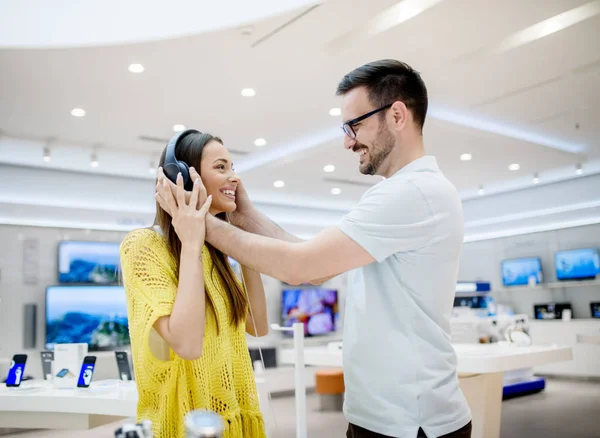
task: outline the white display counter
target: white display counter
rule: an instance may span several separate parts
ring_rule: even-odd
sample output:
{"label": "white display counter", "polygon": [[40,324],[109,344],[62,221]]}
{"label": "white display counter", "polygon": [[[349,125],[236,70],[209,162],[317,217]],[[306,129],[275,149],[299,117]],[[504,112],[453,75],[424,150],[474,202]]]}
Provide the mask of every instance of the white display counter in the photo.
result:
{"label": "white display counter", "polygon": [[53,429],[87,429],[114,422],[124,418],[135,417],[137,405],[137,393],[135,382],[109,381],[103,381],[93,382],[88,389],[55,389],[49,382],[34,380],[23,382],[19,388],[0,387],[0,428]]}
{"label": "white display counter", "polygon": [[535,345],[547,345],[558,344],[572,347],[573,353],[573,360],[568,362],[552,363],[534,367],[534,371],[538,374],[569,377],[600,378],[600,348],[591,341],[600,335],[600,319],[573,319],[569,321],[555,320],[542,321],[538,320],[531,320],[529,324],[529,332]]}
{"label": "white display counter", "polygon": [[[499,438],[500,434],[501,410],[503,383],[503,373],[510,371],[552,363],[572,360],[572,351],[570,347],[545,346],[518,347],[513,345],[485,344],[457,344],[453,346],[457,354],[459,379],[461,388],[469,404],[473,418],[472,438]],[[309,347],[304,348],[304,361],[306,365],[329,367],[343,367],[342,360],[342,352],[339,344],[333,344],[329,346]],[[295,352],[291,349],[281,350],[278,361],[283,364],[292,364],[295,360]]]}

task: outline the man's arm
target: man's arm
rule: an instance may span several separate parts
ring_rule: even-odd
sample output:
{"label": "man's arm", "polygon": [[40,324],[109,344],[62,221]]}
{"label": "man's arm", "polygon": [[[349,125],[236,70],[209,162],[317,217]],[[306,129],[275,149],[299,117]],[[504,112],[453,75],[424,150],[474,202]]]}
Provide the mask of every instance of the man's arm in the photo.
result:
{"label": "man's arm", "polygon": [[333,276],[371,263],[376,260],[365,250],[336,227],[327,229],[309,241],[297,242],[289,242],[247,232],[209,215],[206,224],[206,240],[219,250],[235,259],[240,263],[252,269],[290,284],[295,285]]}
{"label": "man's arm", "polygon": [[[287,232],[254,207],[251,202],[242,181],[240,181],[236,193],[236,211],[229,214],[230,220],[232,224],[246,231],[268,237],[294,243],[303,242],[304,240]],[[312,280],[308,283],[315,285],[323,284],[336,275],[326,277]]]}

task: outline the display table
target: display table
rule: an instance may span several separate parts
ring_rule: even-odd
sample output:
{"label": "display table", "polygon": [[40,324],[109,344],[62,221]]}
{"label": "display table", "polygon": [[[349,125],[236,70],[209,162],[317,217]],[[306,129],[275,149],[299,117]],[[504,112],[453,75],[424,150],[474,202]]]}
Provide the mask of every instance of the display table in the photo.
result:
{"label": "display table", "polygon": [[[483,344],[457,344],[453,346],[457,354],[459,379],[461,388],[469,404],[473,419],[473,427],[472,438],[498,438],[500,434],[501,410],[503,386],[503,372],[552,363],[572,360],[572,352],[570,347],[545,347],[541,346],[519,347],[513,345]],[[304,348],[304,361],[306,365],[328,367],[343,367],[341,345],[336,343],[329,346],[309,347]],[[278,361],[282,364],[294,364],[295,352],[291,349],[281,350]]]}
{"label": "display table", "polygon": [[600,347],[600,333],[598,334],[577,334],[577,342],[581,344],[595,345],[599,345]]}
{"label": "display table", "polygon": [[[534,372],[548,376],[580,377],[585,378],[600,378],[600,350],[597,345],[600,334],[600,319],[573,319],[569,321],[555,320],[532,320],[529,324],[529,334],[533,341],[533,345],[545,345],[556,344],[573,347],[573,360],[568,362],[554,363],[535,367]],[[593,342],[596,337],[596,343]]]}
{"label": "display table", "polygon": [[122,419],[136,416],[137,400],[137,393],[135,382],[109,381],[103,381],[93,382],[89,389],[54,389],[49,382],[32,380],[23,382],[19,388],[8,388],[2,384],[0,388],[0,428],[53,429],[87,429],[114,422]]}

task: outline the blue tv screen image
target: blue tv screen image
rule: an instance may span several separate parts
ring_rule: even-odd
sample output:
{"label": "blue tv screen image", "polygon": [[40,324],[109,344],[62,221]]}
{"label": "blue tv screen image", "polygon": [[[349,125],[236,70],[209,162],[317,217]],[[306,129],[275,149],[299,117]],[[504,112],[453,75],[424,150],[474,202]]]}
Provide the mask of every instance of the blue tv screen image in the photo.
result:
{"label": "blue tv screen image", "polygon": [[595,278],[600,272],[600,257],[598,249],[592,248],[581,249],[566,251],[560,251],[555,254],[555,259],[556,275],[558,280],[581,279],[586,279]]}
{"label": "blue tv screen image", "polygon": [[592,302],[590,303],[591,317],[594,318],[600,318],[600,302]]}
{"label": "blue tv screen image", "polygon": [[120,261],[119,251],[120,243],[116,242],[94,242],[72,241],[64,241],[59,243],[58,252],[59,283],[102,284],[106,284],[117,283]]}
{"label": "blue tv screen image", "polygon": [[538,257],[529,257],[531,258],[526,258],[506,260],[502,262],[502,279],[504,286],[516,286],[529,285],[531,279],[536,284],[540,284],[542,281],[542,272],[541,259]]}
{"label": "blue tv screen image", "polygon": [[285,289],[282,293],[282,325],[286,327],[291,327],[295,322],[300,322],[304,323],[304,328],[305,336],[316,336],[334,332],[338,322],[338,297],[337,290],[324,289],[318,288],[312,288],[308,289]]}
{"label": "blue tv screen image", "polygon": [[55,344],[68,343],[87,343],[89,351],[113,350],[130,344],[126,298],[124,288],[119,286],[51,286],[46,289],[46,348],[52,350]]}

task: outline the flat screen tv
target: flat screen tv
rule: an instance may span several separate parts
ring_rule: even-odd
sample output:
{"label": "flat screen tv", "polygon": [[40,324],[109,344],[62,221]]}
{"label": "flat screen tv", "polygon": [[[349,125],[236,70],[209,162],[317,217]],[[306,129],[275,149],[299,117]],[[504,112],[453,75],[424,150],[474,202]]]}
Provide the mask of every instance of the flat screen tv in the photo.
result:
{"label": "flat screen tv", "polygon": [[330,333],[335,332],[338,322],[338,294],[337,290],[317,288],[299,288],[295,289],[284,289],[282,292],[282,326],[291,327],[294,323],[299,322],[304,323],[304,331],[306,337],[324,335]]}
{"label": "flat screen tv", "polygon": [[67,283],[76,284],[116,284],[118,281],[119,267],[119,251],[120,243],[116,242],[69,241],[63,241],[58,243],[58,257],[59,283],[63,284]]}
{"label": "flat screen tv", "polygon": [[468,307],[476,309],[483,309],[487,307],[486,297],[474,296],[456,296],[454,300],[454,307]]}
{"label": "flat screen tv", "polygon": [[130,344],[128,320],[125,290],[120,286],[48,286],[46,290],[46,348],[52,350],[55,344],[66,343],[87,343],[89,351],[114,350]]}
{"label": "flat screen tv", "polygon": [[594,318],[600,318],[600,302],[592,302],[590,303],[591,317]]}
{"label": "flat screen tv", "polygon": [[571,280],[594,279],[600,272],[600,256],[598,248],[588,248],[584,249],[578,249],[566,251],[562,251],[555,253],[555,264],[557,280]]}
{"label": "flat screen tv", "polygon": [[529,258],[524,258],[505,260],[501,262],[502,279],[503,285],[507,287],[514,286],[520,286],[529,285],[530,283],[537,284],[542,283],[542,268],[541,259],[538,257],[527,257]]}
{"label": "flat screen tv", "polygon": [[541,320],[556,319],[562,319],[562,312],[567,309],[572,311],[572,307],[570,303],[546,303],[542,304],[534,304],[534,315],[535,319]]}

